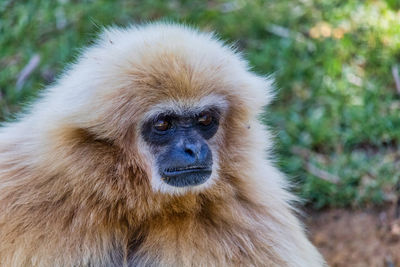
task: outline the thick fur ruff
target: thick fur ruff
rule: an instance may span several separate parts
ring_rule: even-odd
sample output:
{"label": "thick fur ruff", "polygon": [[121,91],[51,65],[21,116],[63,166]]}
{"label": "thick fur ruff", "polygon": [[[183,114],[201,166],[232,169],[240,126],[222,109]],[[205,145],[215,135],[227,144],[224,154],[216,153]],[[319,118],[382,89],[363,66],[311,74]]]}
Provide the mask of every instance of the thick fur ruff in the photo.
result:
{"label": "thick fur ruff", "polygon": [[[270,80],[251,73],[244,59],[213,36],[186,27],[159,23],[125,29],[107,28],[95,44],[84,51],[80,57],[53,86],[46,89],[43,95],[18,121],[4,125],[0,130],[0,266],[323,266],[324,262],[319,253],[307,239],[302,226],[294,215],[291,204],[295,199],[286,189],[285,178],[267,158],[271,143],[266,130],[256,118],[271,99]],[[184,108],[213,100],[224,105],[225,112],[218,131],[210,144],[218,160],[211,183],[204,187],[178,191],[158,189],[153,186],[153,161],[139,134],[139,128],[146,114],[166,105]]]}

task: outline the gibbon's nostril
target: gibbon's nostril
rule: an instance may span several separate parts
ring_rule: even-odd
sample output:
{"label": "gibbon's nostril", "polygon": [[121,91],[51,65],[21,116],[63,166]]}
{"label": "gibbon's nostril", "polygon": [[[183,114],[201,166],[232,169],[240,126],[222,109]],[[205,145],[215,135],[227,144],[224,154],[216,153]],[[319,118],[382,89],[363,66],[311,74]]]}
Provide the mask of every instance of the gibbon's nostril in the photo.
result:
{"label": "gibbon's nostril", "polygon": [[191,156],[192,157],[196,157],[197,152],[195,151],[199,149],[196,148],[196,145],[192,144],[187,144],[184,149],[185,153]]}
{"label": "gibbon's nostril", "polygon": [[195,153],[190,149],[185,149],[185,152],[191,156],[195,156]]}

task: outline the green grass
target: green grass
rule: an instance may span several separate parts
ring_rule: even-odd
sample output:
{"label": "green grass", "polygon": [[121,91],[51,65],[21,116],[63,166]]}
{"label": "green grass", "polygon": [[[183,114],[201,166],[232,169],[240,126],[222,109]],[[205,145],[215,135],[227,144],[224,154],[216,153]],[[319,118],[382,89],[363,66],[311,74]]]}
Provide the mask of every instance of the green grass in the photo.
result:
{"label": "green grass", "polygon": [[[10,119],[24,104],[32,99],[63,70],[64,66],[76,56],[80,48],[90,43],[103,25],[125,25],[152,20],[167,20],[196,25],[205,30],[215,30],[221,37],[229,42],[234,42],[250,61],[258,74],[274,74],[278,91],[276,102],[264,113],[263,119],[272,126],[277,138],[276,154],[280,157],[278,162],[282,168],[297,185],[295,190],[314,207],[371,205],[393,200],[400,180],[400,93],[397,92],[391,70],[400,62],[400,14],[398,1],[389,0],[359,1],[320,0],[218,1],[165,1],[161,0],[133,1],[124,0],[114,1],[99,0],[95,1],[42,1],[36,0],[26,1],[4,0],[0,4],[0,120]],[[17,91],[16,82],[21,71],[35,54],[40,55],[40,64]],[[340,179],[334,183],[323,180],[331,177]]]}

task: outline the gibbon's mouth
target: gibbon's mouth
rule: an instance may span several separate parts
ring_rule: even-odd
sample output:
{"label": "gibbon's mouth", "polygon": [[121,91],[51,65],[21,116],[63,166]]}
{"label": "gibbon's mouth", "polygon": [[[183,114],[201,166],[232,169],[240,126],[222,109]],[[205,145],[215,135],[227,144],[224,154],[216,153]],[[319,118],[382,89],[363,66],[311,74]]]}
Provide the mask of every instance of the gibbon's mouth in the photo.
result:
{"label": "gibbon's mouth", "polygon": [[182,187],[199,185],[203,183],[208,180],[212,173],[212,169],[208,167],[196,166],[189,166],[187,167],[168,168],[160,172],[161,178],[163,181],[169,185],[177,187]]}

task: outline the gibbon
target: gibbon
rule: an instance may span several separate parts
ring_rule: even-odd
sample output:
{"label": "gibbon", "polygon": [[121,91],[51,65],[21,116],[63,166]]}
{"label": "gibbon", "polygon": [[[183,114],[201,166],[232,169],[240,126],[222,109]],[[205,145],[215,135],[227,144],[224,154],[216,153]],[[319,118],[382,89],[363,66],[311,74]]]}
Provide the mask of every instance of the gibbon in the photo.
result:
{"label": "gibbon", "polygon": [[271,162],[267,153],[271,147],[271,141],[265,128],[257,118],[272,97],[270,79],[253,74],[243,57],[211,34],[175,24],[155,23],[149,25],[106,29],[92,46],[83,51],[77,60],[17,121],[5,124],[0,129],[0,266],[325,266],[324,260],[307,238],[302,225],[297,218],[292,204],[295,198],[287,189],[285,178]]}

